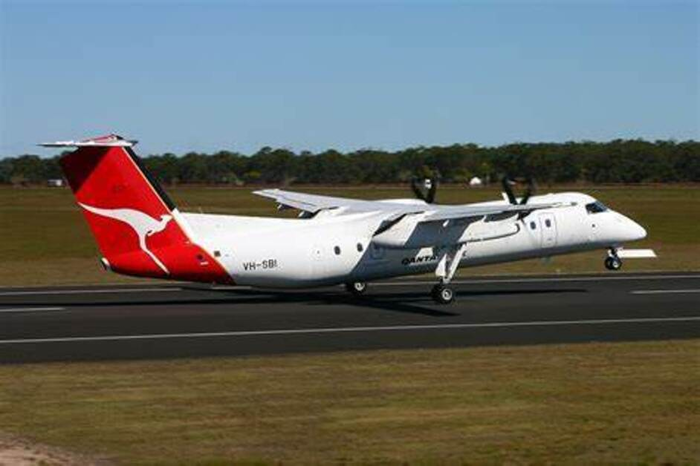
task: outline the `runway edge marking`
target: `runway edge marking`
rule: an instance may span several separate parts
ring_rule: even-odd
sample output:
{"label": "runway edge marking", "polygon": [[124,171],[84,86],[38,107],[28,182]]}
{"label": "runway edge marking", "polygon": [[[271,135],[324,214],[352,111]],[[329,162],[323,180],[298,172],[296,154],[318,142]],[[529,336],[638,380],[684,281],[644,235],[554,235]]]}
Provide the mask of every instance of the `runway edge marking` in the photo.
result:
{"label": "runway edge marking", "polygon": [[[564,277],[557,276],[532,278],[478,278],[463,280],[455,280],[451,283],[458,284],[507,283],[563,282],[614,280],[661,280],[684,279],[700,279],[700,274],[658,275],[643,275],[607,276],[603,275],[578,277],[574,276]],[[95,294],[153,292],[198,291],[252,289],[248,286],[219,286],[210,288],[196,288],[190,289],[181,287],[145,288],[118,288],[53,290],[47,289],[12,291],[4,291],[0,287],[0,296],[44,295],[73,294]],[[415,280],[404,280],[384,281],[372,282],[372,286],[397,286],[418,285],[422,284],[433,285],[435,281]]]}
{"label": "runway edge marking", "polygon": [[167,292],[182,291],[182,288],[174,287],[168,288],[142,288],[122,289],[118,288],[112,289],[88,289],[66,290],[45,290],[23,291],[16,291],[0,292],[0,296],[21,296],[44,295],[78,294],[98,294],[139,293],[162,292]]}
{"label": "runway edge marking", "polygon": [[34,307],[36,308],[28,307],[19,307],[17,308],[0,308],[0,313],[11,313],[34,312],[42,312],[59,311],[63,311],[67,309],[64,307]]}
{"label": "runway edge marking", "polygon": [[[552,282],[582,282],[591,281],[640,280],[638,281],[649,280],[700,279],[700,274],[694,275],[654,275],[650,276],[638,275],[614,276],[607,276],[565,277],[515,278],[493,278],[481,279],[477,278],[465,280],[453,280],[451,284],[473,284],[496,283],[529,283]],[[395,281],[378,282],[372,283],[372,286],[399,286],[428,284],[433,285],[435,281],[407,280],[393,280]]]}
{"label": "runway edge marking", "polygon": [[29,344],[60,343],[141,340],[204,338],[233,337],[309,334],[351,333],[372,332],[434,330],[449,330],[479,328],[532,327],[543,326],[590,325],[621,324],[654,323],[671,323],[700,321],[700,316],[688,316],[686,317],[662,318],[597,319],[587,320],[557,321],[507,322],[498,322],[474,324],[445,324],[401,326],[357,327],[323,328],[309,329],[291,329],[192,333],[129,335],[115,335],[84,337],[33,338],[21,339],[0,340],[0,345]]}
{"label": "runway edge marking", "polygon": [[666,290],[635,290],[629,292],[632,294],[672,294],[695,293],[700,293],[700,289],[670,289]]}

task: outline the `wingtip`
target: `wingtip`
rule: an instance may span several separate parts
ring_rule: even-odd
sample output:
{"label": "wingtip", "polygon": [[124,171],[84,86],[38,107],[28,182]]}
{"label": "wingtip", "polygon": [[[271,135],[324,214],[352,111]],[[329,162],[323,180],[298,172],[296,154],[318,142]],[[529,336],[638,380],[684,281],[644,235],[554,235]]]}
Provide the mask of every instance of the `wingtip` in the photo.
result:
{"label": "wingtip", "polygon": [[261,190],[256,190],[252,192],[253,194],[261,196],[269,196],[277,194],[280,191],[277,189],[263,189]]}

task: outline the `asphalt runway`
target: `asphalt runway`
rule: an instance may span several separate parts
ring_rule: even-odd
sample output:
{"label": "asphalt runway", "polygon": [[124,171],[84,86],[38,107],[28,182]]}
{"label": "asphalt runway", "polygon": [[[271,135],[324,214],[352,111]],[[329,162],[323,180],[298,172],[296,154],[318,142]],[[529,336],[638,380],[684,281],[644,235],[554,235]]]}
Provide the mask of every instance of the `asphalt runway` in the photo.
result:
{"label": "asphalt runway", "polygon": [[626,275],[613,273],[597,276],[521,277],[456,279],[457,301],[447,307],[434,304],[428,295],[432,282],[419,280],[372,283],[366,297],[356,299],[339,287],[300,292],[272,292],[233,287],[215,289],[190,285],[174,285],[23,289],[0,289],[0,363],[128,359],[189,358],[212,356],[235,356],[351,350],[541,344],[604,341],[684,339],[700,337],[700,273]]}

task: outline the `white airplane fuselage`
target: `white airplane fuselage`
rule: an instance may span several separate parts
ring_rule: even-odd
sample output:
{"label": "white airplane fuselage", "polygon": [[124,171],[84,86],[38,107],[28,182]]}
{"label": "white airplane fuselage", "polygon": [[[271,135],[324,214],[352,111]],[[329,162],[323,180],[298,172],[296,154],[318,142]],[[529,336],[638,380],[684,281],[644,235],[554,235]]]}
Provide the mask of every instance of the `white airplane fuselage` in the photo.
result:
{"label": "white airplane fuselage", "polygon": [[274,200],[280,207],[300,210],[300,219],[270,218],[182,213],[145,168],[133,149],[135,143],[114,134],[85,140],[44,143],[49,147],[73,147],[77,150],[61,156],[59,163],[102,253],[102,264],[115,272],[133,276],[204,283],[233,284],[272,288],[303,288],[344,283],[349,292],[358,296],[366,291],[367,281],[433,272],[438,280],[430,294],[439,305],[454,301],[454,292],[448,286],[459,267],[499,263],[597,249],[609,249],[605,267],[616,271],[622,264],[617,250],[623,243],[644,238],[647,233],[641,226],[585,194],[567,193],[531,196],[533,184],[517,200],[507,179],[503,178],[504,200],[465,205],[441,205],[433,203],[437,185],[431,182],[427,194],[411,183],[416,198],[370,201],[316,195],[268,188],[252,193]]}
{"label": "white airplane fuselage", "polygon": [[[619,247],[622,243],[644,238],[647,232],[634,221],[613,210],[591,212],[585,207],[596,201],[589,195],[578,193],[562,193],[532,197],[531,202],[560,202],[573,204],[569,206],[533,211],[521,219],[516,215],[499,218],[483,217],[475,221],[451,221],[419,225],[407,219],[382,233],[376,233],[382,222],[382,216],[377,213],[342,213],[342,209],[321,212],[311,219],[288,219],[179,213],[199,244],[218,260],[237,284],[273,288],[298,288],[366,281],[434,272],[445,249],[458,244],[467,244],[458,265],[464,267],[499,263],[592,250]],[[494,201],[474,205],[505,205],[507,201]]]}

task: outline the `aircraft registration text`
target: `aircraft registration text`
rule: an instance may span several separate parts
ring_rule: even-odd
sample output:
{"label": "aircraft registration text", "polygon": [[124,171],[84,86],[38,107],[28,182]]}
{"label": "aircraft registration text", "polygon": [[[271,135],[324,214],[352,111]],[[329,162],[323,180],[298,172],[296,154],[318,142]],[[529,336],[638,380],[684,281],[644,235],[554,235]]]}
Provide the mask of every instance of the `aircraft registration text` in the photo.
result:
{"label": "aircraft registration text", "polygon": [[259,269],[268,270],[278,268],[278,261],[275,259],[269,259],[256,262],[244,262],[243,267],[245,271],[255,271]]}

